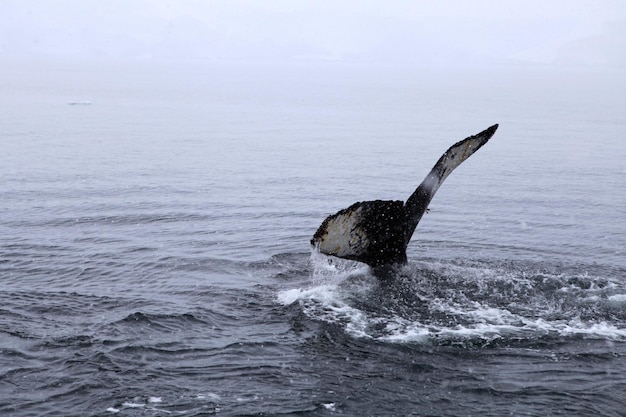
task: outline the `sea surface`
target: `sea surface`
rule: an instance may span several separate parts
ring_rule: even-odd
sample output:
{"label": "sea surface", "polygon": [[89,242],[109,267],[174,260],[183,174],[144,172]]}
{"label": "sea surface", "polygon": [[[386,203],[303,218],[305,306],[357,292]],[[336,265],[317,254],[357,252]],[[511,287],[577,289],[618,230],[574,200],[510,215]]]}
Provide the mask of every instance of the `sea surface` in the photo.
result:
{"label": "sea surface", "polygon": [[[6,62],[0,71],[0,416],[237,416],[250,415],[579,416],[626,416],[626,87],[624,71],[520,69],[434,70],[319,64],[262,65],[146,62]],[[380,282],[365,265],[325,257],[312,250],[308,241],[325,217],[359,200],[407,199],[448,146],[495,123],[501,124],[493,139],[447,178],[417,229],[408,250],[409,263],[388,280]]]}

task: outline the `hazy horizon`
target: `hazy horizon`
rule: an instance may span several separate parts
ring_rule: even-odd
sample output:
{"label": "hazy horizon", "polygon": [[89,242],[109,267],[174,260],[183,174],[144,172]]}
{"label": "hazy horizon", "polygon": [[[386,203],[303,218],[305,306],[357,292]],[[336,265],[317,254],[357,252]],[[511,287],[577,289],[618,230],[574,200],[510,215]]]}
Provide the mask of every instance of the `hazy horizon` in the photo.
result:
{"label": "hazy horizon", "polygon": [[420,66],[437,68],[454,67],[542,66],[556,68],[626,68],[626,3],[595,2],[586,0],[566,1],[518,1],[498,2],[490,0],[468,2],[449,0],[433,3],[428,2],[322,1],[189,1],[175,2],[135,0],[106,2],[61,0],[46,2],[25,0],[0,2],[0,56],[3,61],[38,59],[103,60],[155,60],[175,62],[193,60],[216,62],[322,62]]}

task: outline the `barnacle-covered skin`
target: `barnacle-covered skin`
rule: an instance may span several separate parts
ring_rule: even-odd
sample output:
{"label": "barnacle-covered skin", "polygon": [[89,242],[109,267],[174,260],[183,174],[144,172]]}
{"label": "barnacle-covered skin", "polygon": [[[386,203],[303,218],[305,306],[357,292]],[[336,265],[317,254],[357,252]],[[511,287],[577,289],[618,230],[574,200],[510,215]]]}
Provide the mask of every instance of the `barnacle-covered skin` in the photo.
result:
{"label": "barnacle-covered skin", "polygon": [[387,264],[400,263],[406,263],[406,247],[404,243],[406,239],[406,210],[402,201],[389,201],[377,200],[375,201],[359,202],[326,218],[313,237],[311,243],[319,246],[320,252],[346,259],[359,261],[375,267]]}
{"label": "barnacle-covered skin", "polygon": [[341,258],[363,262],[373,267],[378,267],[396,264],[403,264],[407,262],[406,249],[415,229],[439,187],[452,171],[487,142],[498,128],[497,124],[481,132],[456,143],[444,153],[424,180],[406,202],[381,200],[358,202],[326,218],[312,238],[311,244],[316,246],[321,253]]}

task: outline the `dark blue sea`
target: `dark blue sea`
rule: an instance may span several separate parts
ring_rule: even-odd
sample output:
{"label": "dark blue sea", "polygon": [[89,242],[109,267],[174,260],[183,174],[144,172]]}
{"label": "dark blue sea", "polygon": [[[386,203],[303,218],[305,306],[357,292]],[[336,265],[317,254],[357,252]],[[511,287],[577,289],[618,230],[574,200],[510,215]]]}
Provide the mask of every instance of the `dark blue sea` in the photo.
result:
{"label": "dark blue sea", "polygon": [[[146,60],[132,63],[7,62],[0,71],[0,416],[408,416],[626,416],[626,85],[623,71],[520,69],[433,70],[320,64],[260,65],[194,63],[168,64]],[[409,263],[388,280],[380,282],[365,265],[325,257],[313,251],[308,242],[325,217],[360,200],[407,199],[448,146],[497,122],[501,125],[494,137],[445,181],[417,229],[408,250]]]}

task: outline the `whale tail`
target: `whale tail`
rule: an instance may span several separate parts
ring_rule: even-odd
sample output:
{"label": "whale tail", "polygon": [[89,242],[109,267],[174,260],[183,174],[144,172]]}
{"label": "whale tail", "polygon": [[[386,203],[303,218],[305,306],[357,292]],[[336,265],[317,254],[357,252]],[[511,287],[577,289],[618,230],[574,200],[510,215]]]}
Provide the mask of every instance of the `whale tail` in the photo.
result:
{"label": "whale tail", "polygon": [[377,200],[356,203],[326,218],[313,236],[311,243],[317,247],[321,253],[341,258],[363,262],[373,267],[377,267],[394,264],[402,264],[407,262],[406,249],[415,229],[437,190],[452,171],[487,142],[493,135],[498,127],[496,124],[477,134],[469,137],[453,145],[441,157],[424,180],[406,202]]}

